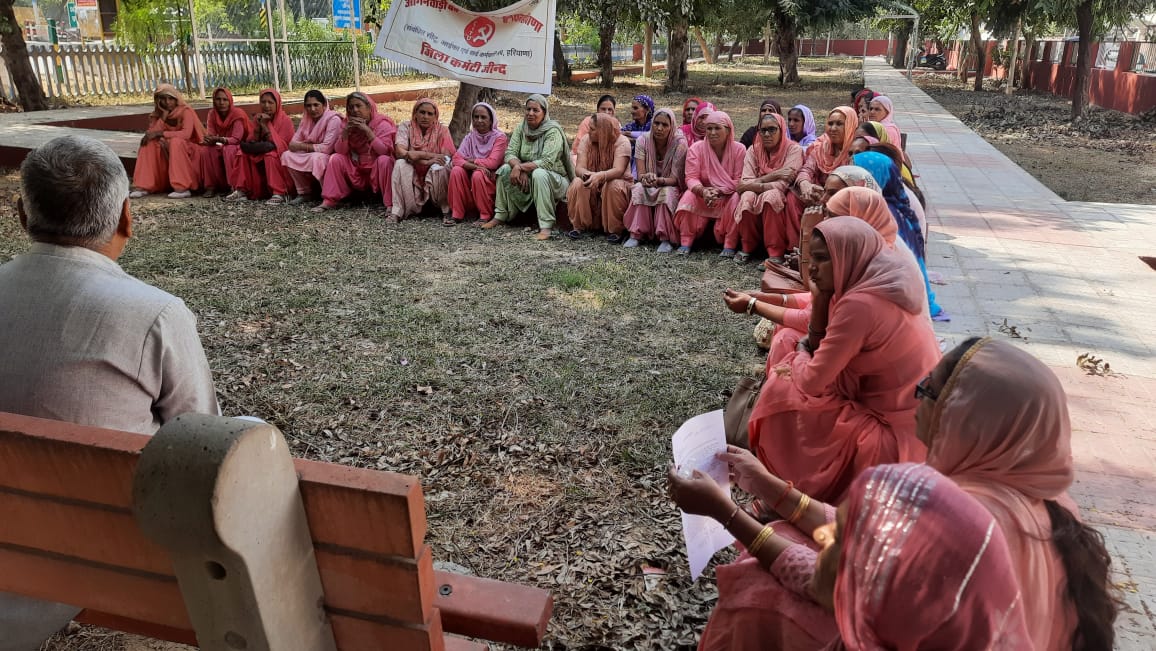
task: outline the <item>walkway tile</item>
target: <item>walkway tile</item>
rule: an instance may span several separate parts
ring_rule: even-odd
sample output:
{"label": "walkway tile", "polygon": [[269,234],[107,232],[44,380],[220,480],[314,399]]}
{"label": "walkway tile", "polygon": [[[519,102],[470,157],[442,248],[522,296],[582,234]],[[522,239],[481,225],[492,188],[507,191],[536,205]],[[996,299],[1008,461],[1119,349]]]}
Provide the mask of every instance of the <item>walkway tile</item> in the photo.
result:
{"label": "walkway tile", "polygon": [[[1156,273],[1136,257],[1156,254],[1156,206],[1065,202],[880,60],[865,60],[865,84],[893,99],[898,124],[908,133],[908,151],[929,201],[928,267],[948,284],[932,286],[953,321],[936,324],[937,333],[953,346],[971,336],[990,336],[1014,341],[1053,368],[1067,390],[1073,431],[1073,455],[1078,474],[1070,493],[1079,505],[1082,517],[1103,532],[1126,605],[1117,623],[1117,649],[1128,651],[1150,650],[1156,637],[1156,373]],[[1112,375],[1090,375],[1076,366],[1077,356],[1089,352],[1111,364]]]}

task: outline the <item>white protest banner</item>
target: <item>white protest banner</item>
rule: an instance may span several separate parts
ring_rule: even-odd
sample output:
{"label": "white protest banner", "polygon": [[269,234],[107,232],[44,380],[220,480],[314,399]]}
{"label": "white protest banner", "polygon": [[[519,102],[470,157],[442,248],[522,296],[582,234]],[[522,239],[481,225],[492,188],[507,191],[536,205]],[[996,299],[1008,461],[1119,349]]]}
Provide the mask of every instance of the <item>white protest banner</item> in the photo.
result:
{"label": "white protest banner", "polygon": [[486,87],[517,92],[550,94],[552,85],[553,48],[556,0],[526,0],[493,12],[471,12],[445,0],[393,0],[378,36],[374,54],[428,73]]}

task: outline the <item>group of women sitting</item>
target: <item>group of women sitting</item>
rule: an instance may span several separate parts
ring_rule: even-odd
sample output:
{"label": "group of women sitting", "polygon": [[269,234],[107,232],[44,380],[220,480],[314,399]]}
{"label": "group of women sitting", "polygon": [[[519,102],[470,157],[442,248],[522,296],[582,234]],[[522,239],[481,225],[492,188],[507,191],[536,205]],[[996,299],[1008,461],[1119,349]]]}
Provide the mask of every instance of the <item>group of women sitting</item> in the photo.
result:
{"label": "group of women sitting", "polygon": [[[731,444],[720,459],[729,465],[732,482],[754,499],[742,507],[706,474],[669,472],[670,495],[683,511],[713,517],[738,540],[737,561],[715,568],[720,598],[698,645],[702,651],[764,649],[1034,649],[1042,651],[1112,649],[1119,602],[1110,579],[1110,557],[1098,532],[1083,524],[1067,492],[1074,479],[1065,391],[1051,369],[1013,345],[988,339],[969,339],[943,356],[931,326],[928,284],[917,253],[926,233],[891,177],[878,178],[870,169],[895,159],[873,150],[828,170],[822,185],[813,178],[803,191],[814,193],[822,209],[805,212],[800,226],[803,292],[724,292],[724,302],[733,312],[760,316],[772,325],[764,378],[745,430],[748,449]],[[828,133],[843,134],[856,113],[851,108],[828,117]],[[807,162],[817,169],[826,159],[811,157]]]}

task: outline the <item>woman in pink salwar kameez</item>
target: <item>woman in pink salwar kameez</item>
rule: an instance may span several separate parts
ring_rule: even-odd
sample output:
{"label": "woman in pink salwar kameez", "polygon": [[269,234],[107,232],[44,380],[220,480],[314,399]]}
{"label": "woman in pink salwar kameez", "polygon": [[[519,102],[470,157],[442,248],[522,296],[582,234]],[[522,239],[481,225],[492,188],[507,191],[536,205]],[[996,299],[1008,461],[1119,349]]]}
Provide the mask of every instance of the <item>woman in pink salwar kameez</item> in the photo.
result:
{"label": "woman in pink salwar kameez", "polygon": [[658,253],[669,253],[673,250],[672,241],[677,240],[674,217],[678,201],[684,188],[685,161],[688,147],[684,133],[675,127],[675,117],[672,109],[662,108],[655,113],[650,131],[639,136],[635,149],[635,162],[637,181],[632,187],[630,205],[624,216],[624,224],[630,235],[624,246],[628,248],[637,247],[640,242],[653,238],[659,239]]}
{"label": "woman in pink salwar kameez", "polygon": [[319,184],[323,181],[330,157],[340,136],[343,125],[342,117],[330,108],[327,98],[318,90],[309,90],[304,97],[304,114],[298,129],[289,143],[288,150],[282,153],[281,161],[293,181],[297,195],[289,204],[296,205],[311,201],[314,193],[314,179]]}
{"label": "woman in pink salwar kameez", "polygon": [[745,263],[753,254],[765,252],[772,262],[782,264],[785,253],[799,244],[801,204],[789,189],[803,164],[804,154],[803,148],[789,137],[785,118],[780,113],[767,113],[760,118],[755,140],[745,154],[743,170],[739,186],[740,204],[734,215],[736,225],[727,239],[723,250],[734,251],[735,263]]}
{"label": "woman in pink salwar kameez", "polygon": [[[724,111],[712,111],[705,119],[706,138],[691,145],[688,151],[685,168],[686,189],[679,201],[674,220],[680,243],[677,253],[687,255],[696,241],[710,229],[715,240],[720,244],[724,243],[730,230],[734,225],[734,213],[739,203],[738,187],[746,150],[734,137],[733,122]],[[700,113],[709,104],[703,104],[699,108]]]}
{"label": "woman in pink salwar kameez", "polygon": [[450,165],[456,150],[448,128],[440,123],[440,112],[435,102],[427,97],[415,101],[410,120],[399,125],[395,141],[395,162],[392,177],[392,212],[386,219],[386,223],[395,223],[407,217],[419,214],[427,203],[433,203],[439,208],[445,225],[453,225],[448,198]]}
{"label": "woman in pink salwar kameez", "polygon": [[835,217],[816,225],[811,241],[810,280],[813,298],[808,337],[769,371],[749,420],[750,448],[773,474],[789,480],[812,497],[828,502],[838,501],[859,471],[874,464],[924,460],[925,448],[915,437],[915,385],[940,356],[935,335],[922,309],[926,299],[919,268],[909,258],[888,247],[880,234],[870,225],[855,217]]}
{"label": "woman in pink salwar kameez", "polygon": [[287,151],[289,143],[293,136],[293,122],[282,109],[282,99],[279,92],[270,88],[262,91],[259,96],[261,111],[253,116],[253,124],[250,130],[250,137],[240,145],[238,173],[239,188],[227,197],[226,201],[260,200],[269,197],[267,205],[280,205],[285,202],[291,181],[288,173],[281,162],[281,154]]}
{"label": "woman in pink salwar kameez", "polygon": [[394,137],[397,130],[395,124],[388,116],[379,113],[376,103],[364,93],[355,92],[348,95],[346,99],[347,117],[345,127],[335,146],[322,183],[322,204],[312,209],[315,213],[335,208],[355,191],[371,190],[382,194],[384,207],[391,209],[393,200],[391,184],[394,164]]}
{"label": "woman in pink salwar kameez", "polygon": [[233,96],[228,89],[222,87],[214,90],[213,95],[214,108],[209,114],[207,122],[207,133],[201,153],[201,175],[205,198],[213,198],[218,192],[231,191],[243,187],[239,180],[239,145],[249,136],[249,117],[244,110],[235,106]]}
{"label": "woman in pink salwar kameez", "polygon": [[180,92],[172,84],[161,84],[154,94],[154,109],[150,116],[149,126],[141,141],[133,176],[133,190],[129,197],[136,198],[170,189],[169,198],[189,198],[193,190],[201,188],[200,155],[205,136],[205,130],[194,110],[188,105]]}
{"label": "woman in pink salwar kameez", "polygon": [[880,465],[866,470],[852,484],[846,502],[838,509],[800,501],[798,490],[768,487],[758,473],[765,472],[746,452],[732,446],[718,458],[730,466],[731,480],[744,490],[770,500],[781,492],[789,507],[804,505],[799,530],[784,521],[765,525],[741,509],[714,480],[698,471],[685,478],[674,469],[668,475],[670,496],[684,512],[715,518],[736,538],[742,551],[737,562],[715,567],[720,597],[700,640],[699,651],[806,651],[856,649],[867,651],[919,651],[997,649],[1030,651],[1021,592],[1015,579],[1007,543],[991,513],[949,479],[923,464]]}
{"label": "woman in pink salwar kameez", "polygon": [[494,107],[484,102],[478,102],[472,109],[472,130],[464,137],[453,158],[449,184],[449,199],[452,221],[449,225],[461,223],[469,212],[476,212],[482,224],[493,218],[496,190],[496,170],[501,167],[508,140],[507,135],[498,129]]}

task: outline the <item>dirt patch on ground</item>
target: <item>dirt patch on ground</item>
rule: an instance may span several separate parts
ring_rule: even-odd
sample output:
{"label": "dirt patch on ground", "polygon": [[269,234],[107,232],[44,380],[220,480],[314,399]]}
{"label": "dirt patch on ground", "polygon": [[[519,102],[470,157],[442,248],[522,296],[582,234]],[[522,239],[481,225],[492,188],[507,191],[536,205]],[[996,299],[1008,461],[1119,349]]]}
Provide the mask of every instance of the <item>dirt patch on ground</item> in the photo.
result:
{"label": "dirt patch on ground", "polygon": [[[677,511],[664,494],[670,436],[687,417],[724,406],[724,391],[763,368],[750,334],[755,322],[728,312],[720,299],[724,287],[755,288],[759,279],[753,265],[739,266],[708,251],[684,258],[608,245],[600,239],[532,241],[532,229],[443,228],[439,219],[413,220],[386,228],[379,203],[317,215],[300,208],[147,198],[133,203],[137,234],[120,263],[127,271],[183,298],[196,314],[224,412],[259,415],[281,428],[297,456],[420,476],[427,499],[429,538],[438,559],[463,565],[479,575],[549,588],[557,599],[547,647],[555,650],[693,649],[717,595],[712,573],[690,583]],[[809,103],[818,114],[846,101],[858,76],[855,62],[807,67],[807,83],[782,91],[774,85],[775,66],[698,66],[692,73],[692,93],[719,102],[743,129],[755,120],[758,102],[769,93],[787,104]],[[9,198],[17,189],[14,173],[0,179],[0,261],[27,249]],[[557,89],[554,115],[571,131],[603,90],[594,84]],[[48,651],[125,650],[124,638],[85,627],[48,645]],[[631,77],[613,91],[624,99],[640,92],[657,93],[659,105],[680,106],[684,96],[661,96],[658,82]],[[498,99],[503,129],[514,125],[519,98],[506,94]],[[387,105],[394,118],[408,114],[408,106]],[[444,112],[452,106],[452,96],[438,97]]]}
{"label": "dirt patch on ground", "polygon": [[1078,124],[1070,120],[1070,99],[1031,91],[1017,91],[1012,97],[996,91],[973,92],[951,75],[925,74],[916,78],[916,84],[949,111],[1015,162],[1062,197],[1070,201],[1156,204],[1156,121],[1146,121],[1125,113],[1092,107]]}

